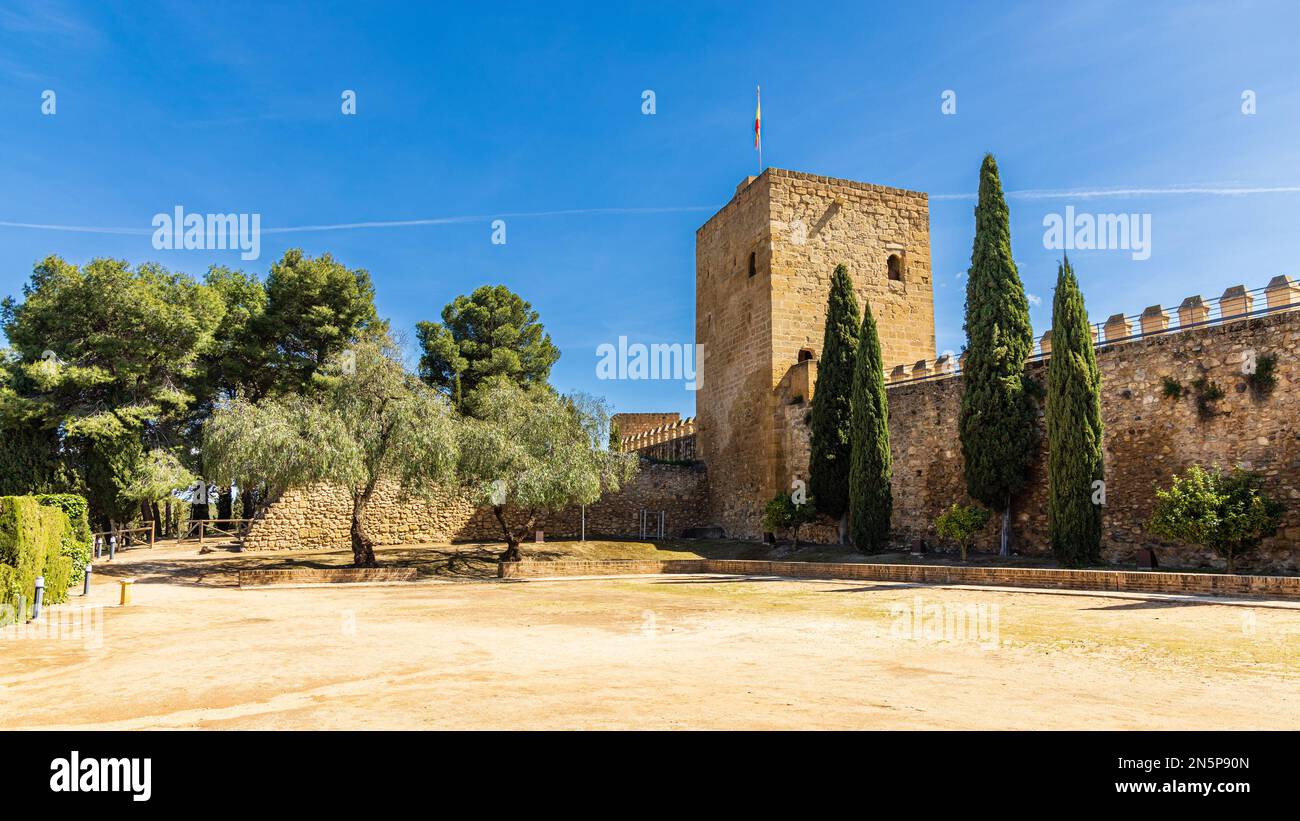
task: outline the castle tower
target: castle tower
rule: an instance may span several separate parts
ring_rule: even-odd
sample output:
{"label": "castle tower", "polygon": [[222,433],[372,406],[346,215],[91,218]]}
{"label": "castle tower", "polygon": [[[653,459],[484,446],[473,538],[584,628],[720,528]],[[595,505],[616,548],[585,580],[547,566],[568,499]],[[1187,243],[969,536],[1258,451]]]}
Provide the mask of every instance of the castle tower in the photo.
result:
{"label": "castle tower", "polygon": [[830,278],[838,263],[848,266],[860,306],[870,302],[878,326],[886,367],[935,357],[935,343],[927,194],[771,168],[740,183],[732,200],[699,229],[696,236],[696,342],[703,345],[703,382],[697,394],[697,447],[708,468],[711,518],[732,537],[759,537],[763,505],[780,490],[789,490],[793,478],[807,478],[808,452],[807,416],[822,342]]}

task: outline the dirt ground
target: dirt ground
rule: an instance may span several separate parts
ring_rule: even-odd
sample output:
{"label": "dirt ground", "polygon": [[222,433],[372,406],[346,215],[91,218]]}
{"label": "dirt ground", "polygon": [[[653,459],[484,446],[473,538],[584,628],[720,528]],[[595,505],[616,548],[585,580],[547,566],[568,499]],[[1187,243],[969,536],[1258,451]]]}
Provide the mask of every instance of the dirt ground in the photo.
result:
{"label": "dirt ground", "polygon": [[88,604],[115,605],[119,576],[137,577],[132,606],[107,606],[76,636],[65,624],[82,611],[80,597],[48,612],[61,618],[62,638],[0,630],[0,728],[748,728],[1102,729],[1107,728],[1300,728],[1300,603],[850,582],[670,576],[500,582],[487,578],[476,555],[489,548],[434,546],[389,549],[381,558],[428,555],[476,570],[400,585],[240,590],[233,571],[242,567],[343,563],[345,554],[206,554],[192,544],[123,552],[111,566],[99,565]]}

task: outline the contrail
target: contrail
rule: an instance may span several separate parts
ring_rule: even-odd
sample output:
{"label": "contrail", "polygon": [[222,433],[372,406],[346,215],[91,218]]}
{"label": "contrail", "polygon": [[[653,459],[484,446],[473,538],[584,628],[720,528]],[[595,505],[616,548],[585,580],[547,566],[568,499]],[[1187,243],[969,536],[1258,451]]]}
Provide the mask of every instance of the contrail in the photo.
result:
{"label": "contrail", "polygon": [[661,213],[700,212],[715,211],[722,206],[664,206],[666,207],[568,209],[525,212],[510,212],[437,218],[295,226],[263,229],[262,233],[282,233],[379,228],[436,225],[481,222],[495,219],[544,217],[578,215],[656,214]]}
{"label": "contrail", "polygon": [[[625,208],[590,208],[521,212],[502,212],[487,214],[418,219],[373,221],[261,228],[261,234],[280,234],[306,232],[443,225],[482,222],[494,219],[547,217],[581,215],[628,215],[717,211],[721,206],[692,206],[637,207]],[[0,221],[0,227],[21,228],[98,234],[153,235],[154,229],[95,226],[82,226],[4,221]]]}
{"label": "contrail", "polygon": [[[495,219],[604,215],[642,215],[717,211],[721,205],[696,205],[690,206],[583,208],[498,213],[398,220],[381,220],[262,228],[262,234],[278,234],[445,225],[483,222]],[[1187,186],[1074,189],[1028,189],[1005,192],[1006,199],[1036,200],[1110,198],[1193,195],[1226,196],[1244,196],[1266,194],[1300,194],[1300,186]],[[0,227],[118,235],[152,235],[154,231],[148,228],[67,225],[8,221],[0,221]],[[977,193],[930,194],[931,201],[977,200]]]}
{"label": "contrail", "polygon": [[[1032,189],[1009,191],[1004,195],[1009,199],[1040,200],[1047,199],[1078,199],[1186,195],[1239,196],[1262,194],[1281,194],[1300,193],[1300,186],[1170,186],[1163,187],[1076,189]],[[929,196],[930,200],[977,200],[977,194],[973,193],[939,194]]]}
{"label": "contrail", "polygon": [[149,229],[61,225],[0,221],[0,227],[24,228],[85,233],[110,234],[148,235],[154,232]]}

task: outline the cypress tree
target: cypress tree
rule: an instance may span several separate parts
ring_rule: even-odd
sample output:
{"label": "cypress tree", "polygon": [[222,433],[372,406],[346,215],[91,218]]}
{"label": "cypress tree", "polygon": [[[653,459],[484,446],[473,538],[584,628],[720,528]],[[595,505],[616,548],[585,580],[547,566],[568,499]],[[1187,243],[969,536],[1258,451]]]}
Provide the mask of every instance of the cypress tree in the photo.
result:
{"label": "cypress tree", "polygon": [[851,279],[844,265],[838,265],[832,275],[828,299],[823,340],[811,410],[811,446],[809,490],[818,511],[841,520],[841,539],[845,537],[844,519],[849,503],[849,473],[851,449],[850,435],[854,365],[859,339],[859,310]]}
{"label": "cypress tree", "polygon": [[875,321],[868,302],[860,331],[853,378],[851,439],[852,447],[849,487],[850,517],[854,544],[863,553],[878,552],[887,547],[892,509],[892,461],[889,438],[887,400],[884,387],[882,353]]}
{"label": "cypress tree", "polygon": [[993,155],[985,156],[981,170],[972,260],[967,282],[965,325],[967,344],[959,427],[968,495],[1003,515],[1001,554],[1008,555],[1009,510],[1013,496],[1024,486],[1036,444],[1033,403],[1024,385],[1024,365],[1033,345],[1028,303],[1011,251],[1009,214]]}
{"label": "cypress tree", "polygon": [[1049,536],[1053,551],[1062,564],[1075,567],[1100,562],[1101,505],[1094,503],[1094,482],[1103,479],[1102,441],[1103,429],[1100,400],[1100,375],[1083,298],[1067,257],[1059,267],[1053,306],[1052,352],[1048,367],[1046,402],[1046,423],[1049,448],[1048,460],[1049,496]]}

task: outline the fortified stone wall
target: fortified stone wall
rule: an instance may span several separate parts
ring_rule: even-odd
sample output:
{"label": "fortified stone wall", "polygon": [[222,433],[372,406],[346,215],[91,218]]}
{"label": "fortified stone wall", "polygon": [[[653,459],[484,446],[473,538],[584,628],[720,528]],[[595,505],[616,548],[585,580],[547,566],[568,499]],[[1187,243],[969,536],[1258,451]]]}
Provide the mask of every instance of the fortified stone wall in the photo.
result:
{"label": "fortified stone wall", "polygon": [[[1103,551],[1108,562],[1130,563],[1137,547],[1164,546],[1167,564],[1223,568],[1224,562],[1206,550],[1165,544],[1148,535],[1143,527],[1151,514],[1157,488],[1167,487],[1173,475],[1192,465],[1242,466],[1262,473],[1269,493],[1289,506],[1282,527],[1244,567],[1276,571],[1300,571],[1300,310],[1287,311],[1107,345],[1096,351],[1101,372],[1106,494]],[[887,386],[893,466],[894,530],[901,542],[919,538],[947,548],[934,529],[933,520],[953,502],[972,503],[966,494],[957,425],[963,383],[960,374]],[[1012,510],[1014,549],[1027,554],[1047,554],[1046,435],[1026,491]],[[1255,395],[1242,368],[1248,354],[1258,358],[1276,355],[1276,387],[1266,396]],[[1217,384],[1226,394],[1200,414],[1193,382],[1202,376]],[[999,522],[992,520],[976,547],[996,550]],[[1184,393],[1179,399],[1165,396],[1164,376],[1179,381]],[[1030,362],[1028,375],[1045,384],[1047,361]],[[794,416],[788,436],[806,442],[809,430]],[[833,539],[833,528],[811,528],[804,538]],[[757,519],[744,535],[756,537]]]}
{"label": "fortified stone wall", "polygon": [[678,437],[632,449],[650,460],[673,462],[683,462],[697,460],[697,437],[693,432]]}
{"label": "fortified stone wall", "polygon": [[619,413],[611,415],[611,424],[616,428],[621,439],[624,443],[654,429],[675,423],[680,420],[680,414],[673,412],[650,412],[646,413]]}
{"label": "fortified stone wall", "polygon": [[848,266],[860,304],[871,303],[880,327],[886,361],[910,361],[935,355],[927,196],[922,193],[769,168],[761,176],[743,181],[732,200],[697,232],[696,341],[704,346],[703,384],[697,397],[699,451],[712,473],[710,507],[715,523],[732,532],[745,532],[759,519],[765,502],[782,488],[797,454],[787,449],[787,420],[796,398],[806,402],[811,392],[797,396],[801,363],[820,355],[830,277],[838,263]]}
{"label": "fortified stone wall", "polygon": [[771,380],[772,295],[770,277],[772,253],[769,173],[742,182],[732,200],[696,232],[696,343],[702,345],[703,383],[696,394],[698,451],[721,486],[713,489],[709,502],[714,523],[730,528],[734,522],[750,520],[762,508],[755,503],[762,495],[772,454],[770,402]]}
{"label": "fortified stone wall", "polygon": [[669,461],[687,461],[696,459],[696,431],[694,418],[677,419],[677,414],[646,414],[646,416],[671,416],[675,420],[642,430],[632,435],[621,437],[621,447],[624,452],[634,452],[651,459]]}
{"label": "fortified stone wall", "polygon": [[[679,537],[685,529],[706,525],[707,474],[703,466],[660,465],[643,460],[637,476],[618,493],[608,494],[586,508],[586,530],[588,537],[639,537],[642,510],[646,510],[652,531],[659,510],[665,512],[666,536]],[[442,488],[430,494],[404,497],[395,484],[382,482],[365,516],[369,532],[379,545],[463,541],[501,541],[501,527],[489,510],[479,508],[463,497]],[[243,542],[244,551],[349,547],[351,503],[345,490],[321,484],[310,489],[287,492],[253,524]],[[536,526],[552,537],[577,537],[581,531],[583,510],[575,505],[543,518]],[[515,525],[517,516],[508,513],[508,519]]]}

